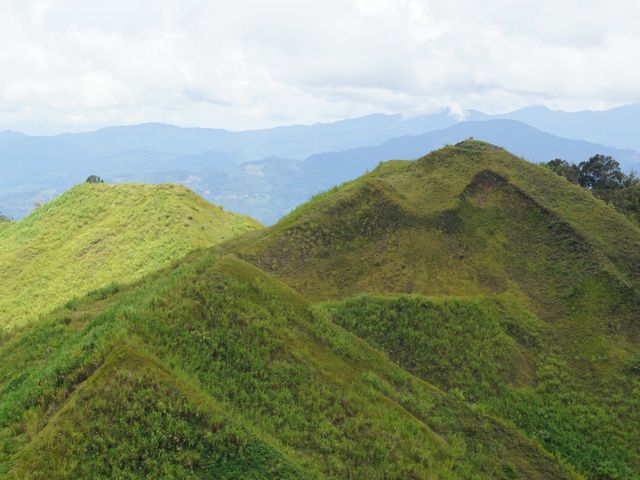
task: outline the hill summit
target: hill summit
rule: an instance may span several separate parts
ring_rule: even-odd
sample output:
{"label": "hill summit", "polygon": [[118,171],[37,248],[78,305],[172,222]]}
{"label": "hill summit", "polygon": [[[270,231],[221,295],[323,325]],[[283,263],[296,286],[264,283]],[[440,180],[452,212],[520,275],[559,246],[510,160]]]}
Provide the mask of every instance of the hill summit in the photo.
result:
{"label": "hill summit", "polygon": [[126,184],[113,185],[84,183],[75,187],[18,222],[6,224],[0,230],[0,323],[3,327],[14,326],[49,310],[64,301],[116,282],[129,282],[170,263],[195,248],[210,246],[261,226],[250,218],[231,213],[211,204],[184,187],[172,184],[158,185]]}
{"label": "hill summit", "polygon": [[73,299],[29,326],[6,336],[0,346],[0,469],[9,478],[335,478],[626,479],[640,478],[640,357],[640,229],[613,208],[541,166],[532,165],[493,145],[467,140],[413,161],[388,161],[365,176],[317,196],[272,227],[248,232],[212,248],[196,250],[168,268],[155,271],[135,283]]}
{"label": "hill summit", "polygon": [[[640,382],[637,375],[640,332],[640,228],[585,189],[572,184],[543,167],[526,162],[491,144],[469,140],[433,152],[419,160],[386,162],[370,173],[314,198],[253,241],[237,245],[238,256],[270,272],[314,302],[326,317],[383,351],[407,370],[449,391],[459,391],[466,399],[489,406],[494,414],[514,422],[521,429],[592,478],[637,478],[640,471],[640,452],[636,426],[640,420],[634,406],[640,405]],[[609,398],[621,398],[618,406],[609,405]]]}

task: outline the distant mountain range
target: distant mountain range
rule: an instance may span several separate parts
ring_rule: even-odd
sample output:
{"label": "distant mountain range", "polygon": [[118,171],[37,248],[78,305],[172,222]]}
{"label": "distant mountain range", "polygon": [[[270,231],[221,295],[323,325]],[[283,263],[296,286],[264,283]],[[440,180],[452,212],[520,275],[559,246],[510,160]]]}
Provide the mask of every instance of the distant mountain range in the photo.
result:
{"label": "distant mountain range", "polygon": [[[0,132],[0,163],[3,173],[0,179],[0,212],[15,218],[21,218],[37,204],[53,198],[91,174],[97,174],[110,181],[167,181],[183,183],[213,201],[231,209],[254,216],[264,222],[271,223],[312,194],[359,175],[379,162],[392,158],[416,158],[444,145],[473,137],[501,145],[531,161],[539,162],[558,157],[578,163],[596,153],[612,154],[627,170],[638,169],[640,155],[629,147],[640,148],[635,119],[640,118],[640,104],[607,111],[567,113],[535,107],[497,116],[471,111],[467,113],[468,121],[460,122],[445,112],[410,118],[399,115],[377,114],[330,123],[286,126],[269,129],[235,132],[218,129],[184,128],[160,124],[147,124],[106,128],[92,132],[46,136],[30,136],[10,131]],[[553,134],[592,141],[562,138]]]}
{"label": "distant mountain range", "polygon": [[468,120],[500,119],[501,118],[518,120],[545,131],[564,137],[581,139],[597,143],[624,148],[628,148],[640,151],[640,130],[639,126],[640,112],[640,103],[638,103],[602,111],[586,111],[572,112],[554,111],[542,106],[529,107],[500,115],[489,115],[479,112],[469,112]]}
{"label": "distant mountain range", "polygon": [[[640,162],[640,155],[632,150],[621,150],[583,141],[560,138],[514,120],[490,120],[478,122],[462,122],[443,129],[419,135],[393,138],[377,146],[357,148],[338,152],[315,154],[302,161],[276,157],[245,163],[226,171],[205,168],[161,173],[149,179],[156,182],[176,181],[184,184],[215,203],[224,205],[228,209],[249,215],[266,224],[272,224],[293,208],[315,194],[358,176],[376,167],[378,163],[392,159],[416,159],[435,149],[472,137],[484,140],[504,147],[527,160],[538,163],[559,157],[576,163],[598,153],[612,155],[628,168]],[[148,177],[124,175],[115,179],[121,181],[149,181]]]}

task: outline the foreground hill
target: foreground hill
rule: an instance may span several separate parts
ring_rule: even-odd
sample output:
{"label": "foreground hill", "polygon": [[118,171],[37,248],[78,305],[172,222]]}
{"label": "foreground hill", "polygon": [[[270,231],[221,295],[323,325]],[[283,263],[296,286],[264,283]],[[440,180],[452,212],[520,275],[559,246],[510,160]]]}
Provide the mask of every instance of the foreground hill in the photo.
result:
{"label": "foreground hill", "polygon": [[404,371],[385,356],[332,323],[314,315],[310,304],[290,288],[245,262],[213,252],[198,252],[172,269],[157,273],[135,288],[122,288],[118,293],[100,292],[70,304],[32,327],[5,339],[0,346],[0,469],[7,478],[220,478],[225,479],[252,478],[464,478],[511,479],[577,478],[571,469],[506,423],[466,406],[462,401]]}
{"label": "foreground hill", "polygon": [[316,197],[270,229],[253,231],[207,250],[200,250],[132,285],[101,290],[69,302],[32,325],[5,334],[0,344],[0,470],[8,478],[238,478],[631,479],[640,478],[640,383],[639,332],[640,229],[613,208],[542,167],[529,164],[494,146],[469,141],[437,151],[415,162],[390,161],[364,177]]}
{"label": "foreground hill", "polygon": [[532,165],[490,145],[469,141],[437,151],[415,162],[390,162],[361,178],[315,198],[251,242],[238,246],[243,258],[271,272],[313,301],[331,300],[322,309],[327,318],[366,339],[411,372],[447,390],[459,391],[463,397],[484,405],[495,414],[508,419],[592,478],[637,478],[640,473],[640,454],[637,429],[640,382],[638,378],[640,319],[640,229],[612,207],[539,166]]}
{"label": "foreground hill", "polygon": [[129,282],[170,263],[195,248],[213,245],[258,227],[258,223],[248,218],[223,211],[183,187],[175,185],[125,185],[81,184],[54,201],[41,207],[20,221],[0,227],[0,325],[4,328],[21,324],[71,298],[115,282]]}

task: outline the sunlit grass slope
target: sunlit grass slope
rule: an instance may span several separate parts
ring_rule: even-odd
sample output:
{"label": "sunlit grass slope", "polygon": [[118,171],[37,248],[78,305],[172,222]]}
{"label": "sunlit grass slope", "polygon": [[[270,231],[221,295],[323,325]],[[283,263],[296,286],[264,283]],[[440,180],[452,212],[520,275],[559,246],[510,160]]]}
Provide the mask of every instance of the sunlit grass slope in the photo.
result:
{"label": "sunlit grass slope", "polygon": [[[537,288],[539,296],[567,294],[556,290],[557,282],[574,285],[578,267],[584,273],[597,270],[614,282],[637,290],[640,284],[640,229],[625,217],[581,187],[572,184],[544,168],[515,157],[504,150],[478,141],[469,141],[434,152],[416,161],[386,162],[374,171],[354,181],[315,197],[242,249],[246,258],[277,274],[311,298],[318,299],[334,298],[361,291],[402,292],[418,291],[430,294],[472,294],[504,291],[518,285],[530,296]],[[533,285],[534,276],[553,279],[555,285]]]}
{"label": "sunlit grass slope", "polygon": [[[245,259],[273,273],[313,301],[332,300],[318,311],[384,351],[408,371],[510,421],[590,478],[640,478],[640,380],[638,373],[640,342],[640,229],[614,208],[544,168],[517,158],[499,148],[473,140],[432,153],[414,162],[388,162],[366,176],[318,196],[251,241],[236,241],[237,252]],[[406,297],[402,294],[422,294],[430,297]]]}
{"label": "sunlit grass slope", "polygon": [[21,324],[71,298],[110,283],[131,281],[159,268],[180,257],[196,247],[210,246],[260,226],[247,217],[226,212],[211,204],[187,189],[177,185],[132,185],[83,184],[73,188],[57,199],[39,208],[21,221],[0,227],[0,327],[6,328]]}
{"label": "sunlit grass slope", "polygon": [[512,479],[578,478],[572,470],[508,424],[468,407],[458,396],[450,395],[410,374],[375,349],[313,312],[306,300],[271,276],[236,258],[200,251],[173,268],[154,275],[135,287],[98,291],[3,339],[0,348],[0,464],[6,478],[287,478],[448,479],[461,478]]}

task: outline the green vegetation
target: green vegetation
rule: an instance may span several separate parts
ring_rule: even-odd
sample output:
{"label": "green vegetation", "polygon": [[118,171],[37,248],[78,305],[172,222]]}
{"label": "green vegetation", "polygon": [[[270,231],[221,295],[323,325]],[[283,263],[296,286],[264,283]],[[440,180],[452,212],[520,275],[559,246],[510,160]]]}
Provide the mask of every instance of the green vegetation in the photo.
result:
{"label": "green vegetation", "polygon": [[[582,278],[586,284],[595,281],[604,287],[603,293],[616,288],[637,288],[640,283],[640,231],[624,217],[580,187],[571,185],[545,168],[517,159],[504,150],[477,142],[465,142],[435,152],[415,162],[393,162],[306,204],[256,239],[237,247],[242,257],[274,273],[313,300],[337,298],[362,292],[397,293],[422,293],[430,295],[470,295],[496,293],[512,290],[520,296],[536,296],[539,308],[548,310],[566,308],[570,293],[577,288],[576,281]],[[599,272],[595,278],[590,275],[593,270]]]}
{"label": "green vegetation", "polygon": [[[18,456],[10,476],[17,478],[106,478],[212,478],[230,479],[247,478],[271,478],[294,479],[303,477],[276,449],[234,424],[211,399],[178,382],[152,359],[140,355],[137,349],[122,347],[114,351],[96,373],[71,396],[65,405]],[[92,429],[85,428],[88,420]]]}
{"label": "green vegetation", "polygon": [[593,193],[599,198],[615,207],[620,212],[624,214],[633,221],[636,225],[640,226],[640,183],[638,183],[619,189],[601,190]]}
{"label": "green vegetation", "polygon": [[170,263],[197,247],[211,246],[259,226],[256,222],[245,217],[225,212],[220,208],[212,205],[183,187],[175,185],[125,185],[81,184],[20,221],[0,228],[0,325],[4,328],[21,324],[32,319],[74,296],[117,282],[129,282]]}
{"label": "green vegetation", "polygon": [[228,256],[202,252],[134,287],[114,292],[97,292],[4,339],[0,352],[0,464],[9,478],[258,478],[555,478],[577,478],[567,466],[505,423],[471,409],[460,400],[412,376],[355,337],[313,315],[309,304],[292,290],[252,266]]}
{"label": "green vegetation", "polygon": [[[609,386],[594,389],[594,385],[578,378],[563,355],[556,352],[553,337],[553,329],[529,312],[514,310],[500,298],[438,299],[415,296],[384,297],[359,296],[342,302],[326,304],[318,308],[320,315],[343,326],[385,352],[402,367],[487,411],[513,422],[531,436],[539,439],[548,450],[561,455],[585,474],[594,478],[637,478],[640,456],[637,444],[640,398],[640,379],[631,377],[623,369],[607,381]],[[610,407],[614,397],[618,406]],[[634,365],[632,356],[627,365]]]}
{"label": "green vegetation", "polygon": [[545,165],[559,175],[564,177],[571,182],[587,188],[597,197],[612,205],[620,212],[626,215],[637,224],[640,224],[640,181],[633,173],[626,175],[621,171],[619,163],[609,156],[597,155],[578,165],[559,159],[552,160]]}
{"label": "green vegetation", "polygon": [[[128,285],[105,283],[100,289],[72,299],[35,321],[4,332],[0,344],[0,471],[8,478],[229,478],[640,479],[640,324],[640,228],[611,206],[544,167],[525,162],[496,147],[475,141],[467,141],[432,153],[416,161],[391,161],[362,177],[315,197],[271,228],[252,231],[189,255]],[[112,188],[99,184],[83,188]]]}
{"label": "green vegetation", "polygon": [[8,217],[2,214],[0,214],[0,229],[7,227],[13,223],[13,221]]}
{"label": "green vegetation", "polygon": [[586,161],[581,162],[577,165],[560,159],[555,159],[545,164],[546,166],[559,175],[563,176],[571,182],[593,190],[610,190],[623,188],[639,183],[634,173],[627,175],[622,171],[619,163],[610,156],[597,154]]}
{"label": "green vegetation", "polygon": [[[328,317],[380,348],[411,372],[508,420],[591,478],[638,478],[640,474],[640,444],[637,431],[638,378],[630,366],[638,349],[640,302],[640,229],[584,188],[570,184],[547,169],[515,158],[501,149],[478,142],[465,142],[433,153],[417,161],[387,163],[370,174],[314,199],[257,239],[234,245],[242,257],[272,272],[313,301],[336,300],[347,302],[339,313]],[[358,297],[361,293],[391,295],[418,293],[441,298],[429,300],[381,300],[376,296]]]}
{"label": "green vegetation", "polygon": [[94,183],[92,184],[100,183],[104,183],[104,180],[100,177],[96,175],[91,175],[86,179],[85,183]]}

